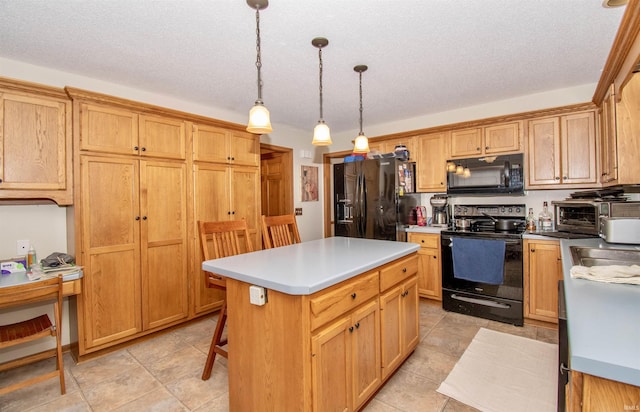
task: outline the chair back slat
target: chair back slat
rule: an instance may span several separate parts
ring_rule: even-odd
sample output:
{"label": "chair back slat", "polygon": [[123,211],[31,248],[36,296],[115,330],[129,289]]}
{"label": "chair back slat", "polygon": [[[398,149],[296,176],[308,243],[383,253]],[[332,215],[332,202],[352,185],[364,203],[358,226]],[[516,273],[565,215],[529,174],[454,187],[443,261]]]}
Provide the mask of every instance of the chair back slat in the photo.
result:
{"label": "chair back slat", "polygon": [[262,215],[262,231],[265,248],[272,248],[301,243],[300,237],[295,216],[292,214],[287,215],[269,216]]}

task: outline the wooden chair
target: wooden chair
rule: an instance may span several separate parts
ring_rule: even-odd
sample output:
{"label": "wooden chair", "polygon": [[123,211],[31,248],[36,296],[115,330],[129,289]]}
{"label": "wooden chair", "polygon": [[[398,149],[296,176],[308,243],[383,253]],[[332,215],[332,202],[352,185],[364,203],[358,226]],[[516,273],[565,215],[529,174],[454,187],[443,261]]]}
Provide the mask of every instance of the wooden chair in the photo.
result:
{"label": "wooden chair", "polygon": [[[231,221],[209,222],[198,221],[201,247],[204,259],[208,260],[241,254],[254,251],[251,241],[246,221],[242,220]],[[225,296],[219,315],[202,376],[202,380],[209,380],[217,353],[228,359],[228,351],[222,348],[227,343],[227,339],[221,339],[227,316],[227,305]],[[205,271],[205,279],[207,287],[220,289],[226,291],[226,281],[224,276]]]}
{"label": "wooden chair", "polygon": [[62,313],[62,277],[57,277],[50,279],[0,288],[0,309],[25,305],[38,302],[51,302],[54,310],[54,324],[48,315],[44,314],[25,321],[0,326],[0,349],[22,344],[46,337],[53,337],[56,342],[56,348],[34,355],[0,364],[0,371],[27,364],[54,356],[57,358],[56,370],[38,375],[9,385],[0,389],[1,395],[32,385],[50,378],[59,376],[61,395],[66,393],[65,385],[61,338]]}
{"label": "wooden chair", "polygon": [[287,215],[269,216],[262,215],[262,231],[264,246],[267,249],[289,245],[296,243],[301,243],[300,237],[295,216],[292,214]]}

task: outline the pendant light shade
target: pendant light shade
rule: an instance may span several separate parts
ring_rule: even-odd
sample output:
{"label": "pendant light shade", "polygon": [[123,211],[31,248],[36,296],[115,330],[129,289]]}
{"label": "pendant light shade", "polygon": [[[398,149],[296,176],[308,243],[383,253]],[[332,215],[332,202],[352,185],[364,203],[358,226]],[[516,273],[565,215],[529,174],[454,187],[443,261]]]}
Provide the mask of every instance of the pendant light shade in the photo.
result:
{"label": "pendant light shade", "polygon": [[323,120],[323,86],[322,79],[323,71],[322,48],[327,46],[329,42],[326,38],[314,38],[312,41],[312,45],[318,49],[319,59],[319,82],[320,112],[320,117],[318,123],[314,129],[312,144],[319,146],[327,146],[332,144],[330,133],[330,129]]}
{"label": "pendant light shade", "polygon": [[359,102],[360,104],[359,109],[360,119],[359,123],[360,127],[360,131],[358,135],[355,140],[354,145],[353,153],[367,153],[370,151],[369,146],[368,139],[363,132],[363,116],[362,93],[362,73],[369,68],[365,65],[358,65],[354,67],[354,71],[359,72]]}
{"label": "pendant light shade", "polygon": [[272,132],[272,128],[268,109],[264,105],[262,100],[261,57],[261,41],[260,36],[259,13],[260,9],[265,9],[268,5],[268,0],[247,0],[247,4],[256,10],[256,45],[257,57],[256,61],[257,75],[258,97],[249,113],[249,121],[246,130],[251,133],[258,134],[263,134]]}

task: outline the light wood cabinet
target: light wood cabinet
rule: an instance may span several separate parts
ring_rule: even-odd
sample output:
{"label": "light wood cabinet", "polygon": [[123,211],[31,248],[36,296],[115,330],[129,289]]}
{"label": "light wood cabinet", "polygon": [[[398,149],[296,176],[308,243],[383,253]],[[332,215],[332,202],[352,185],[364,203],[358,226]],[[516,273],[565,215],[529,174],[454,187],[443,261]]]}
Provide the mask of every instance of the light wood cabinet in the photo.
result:
{"label": "light wood cabinet", "polygon": [[97,350],[143,331],[184,319],[188,316],[188,300],[186,229],[186,165],[178,163],[130,158],[116,158],[82,155],[80,160],[81,180],[80,206],[81,216],[82,252],[78,257],[84,268],[83,292],[79,297],[81,316],[79,335],[80,355]]}
{"label": "light wood cabinet", "polygon": [[258,135],[211,126],[199,124],[194,124],[193,129],[194,161],[240,165],[253,166],[260,166],[260,144]]}
{"label": "light wood cabinet", "polygon": [[601,114],[600,155],[600,162],[601,166],[600,183],[605,184],[611,184],[616,183],[618,178],[617,173],[617,154],[616,109],[614,83],[612,84],[604,98],[601,109]]}
{"label": "light wood cabinet", "polygon": [[640,387],[572,370],[569,372],[570,379],[565,392],[567,400],[567,411],[574,412],[597,412],[604,411],[629,410],[631,411],[640,409]]}
{"label": "light wood cabinet", "polygon": [[525,298],[525,317],[554,323],[558,323],[558,281],[562,279],[562,270],[560,246],[558,241],[535,240],[525,239],[524,246],[524,264],[525,288],[524,292]]}
{"label": "light wood cabinet", "polygon": [[410,157],[410,161],[417,159],[416,148],[415,140],[413,136],[407,136],[409,137],[391,138],[382,140],[374,141],[369,142],[370,151],[375,153],[376,152],[379,154],[392,153],[395,151],[395,147],[399,145],[404,145],[409,152]]}
{"label": "light wood cabinet", "polygon": [[314,404],[315,411],[340,410],[357,410],[375,391],[381,385],[380,352],[380,313],[378,299],[373,299],[349,315],[341,318],[318,331],[311,337]]}
{"label": "light wood cabinet", "polygon": [[175,159],[185,159],[186,154],[185,129],[185,122],[181,120],[141,114],[136,113],[135,111],[88,103],[81,103],[80,108],[80,149],[95,152],[129,155],[139,155],[145,157],[155,157]]}
{"label": "light wood cabinet", "polygon": [[449,157],[450,137],[450,132],[432,133],[431,134],[416,136],[417,153],[413,157],[416,161],[416,173],[417,177],[416,188],[417,192],[442,192],[446,191],[446,163]]}
{"label": "light wood cabinet", "polygon": [[0,79],[0,199],[50,199],[60,205],[69,205],[73,203],[72,164],[72,141],[71,102],[62,90],[26,83]]}
{"label": "light wood cabinet", "polygon": [[559,185],[574,187],[591,187],[598,182],[597,173],[595,119],[595,111],[588,111],[569,115],[529,120],[528,167],[528,188],[552,188]]}
{"label": "light wood cabinet", "polygon": [[616,106],[617,134],[616,144],[617,172],[618,179],[617,184],[640,184],[640,163],[637,158],[640,151],[640,74],[636,73],[630,79],[620,94],[620,100]]}
{"label": "light wood cabinet", "polygon": [[404,359],[412,353],[419,341],[418,325],[419,319],[419,303],[416,271],[407,280],[389,289],[381,295],[380,300],[381,315],[382,367],[382,379],[386,380],[402,363]]}
{"label": "light wood cabinet", "polygon": [[442,301],[442,295],[441,257],[440,235],[410,232],[407,241],[418,244],[422,247],[418,251],[418,292],[421,297]]}
{"label": "light wood cabinet", "polygon": [[492,126],[455,130],[451,131],[451,157],[456,158],[473,157],[485,155],[510,153],[522,151],[522,133],[523,125],[522,121],[511,122],[493,125]]}

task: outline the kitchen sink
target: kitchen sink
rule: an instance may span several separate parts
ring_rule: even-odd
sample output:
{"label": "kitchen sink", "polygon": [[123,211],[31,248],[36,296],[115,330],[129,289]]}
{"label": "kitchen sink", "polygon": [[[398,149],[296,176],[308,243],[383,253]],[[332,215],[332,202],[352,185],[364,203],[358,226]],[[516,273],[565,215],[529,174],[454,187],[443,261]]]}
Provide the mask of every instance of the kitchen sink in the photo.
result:
{"label": "kitchen sink", "polygon": [[579,265],[589,267],[593,266],[616,265],[622,265],[626,266],[633,265],[640,265],[640,250],[633,249],[598,248],[588,247],[570,246],[571,257],[574,265]]}

